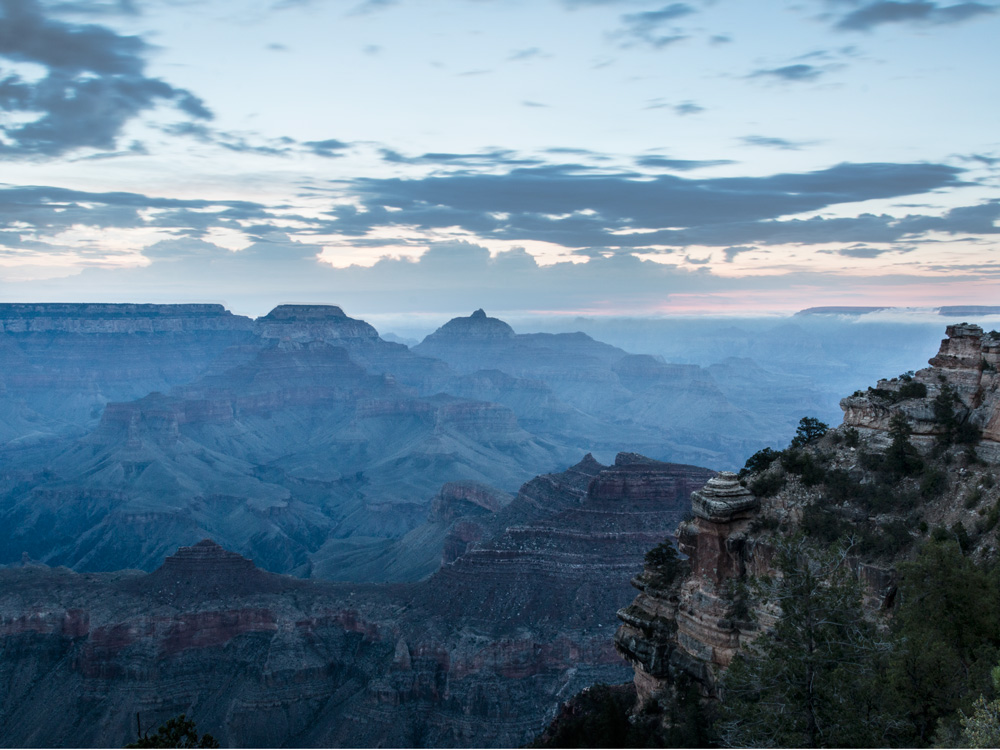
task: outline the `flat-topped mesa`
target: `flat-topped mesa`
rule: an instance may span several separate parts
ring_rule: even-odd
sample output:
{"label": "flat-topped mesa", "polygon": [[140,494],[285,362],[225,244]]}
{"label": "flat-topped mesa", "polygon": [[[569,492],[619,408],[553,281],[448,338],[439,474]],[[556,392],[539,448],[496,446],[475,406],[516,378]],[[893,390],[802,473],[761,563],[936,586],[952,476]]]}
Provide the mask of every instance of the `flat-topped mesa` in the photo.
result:
{"label": "flat-topped mesa", "polygon": [[748,516],[751,512],[759,507],[759,500],[746,488],[740,485],[736,473],[725,471],[712,479],[700,490],[693,492],[691,496],[692,509],[695,516],[716,523],[726,523]]}
{"label": "flat-topped mesa", "polygon": [[234,552],[227,550],[212,540],[205,539],[192,546],[178,548],[176,553],[166,558],[161,569],[166,573],[183,575],[212,573],[216,575],[225,574],[236,576],[256,568],[252,561]]}
{"label": "flat-topped mesa", "polygon": [[483,309],[479,309],[467,317],[458,317],[451,320],[425,338],[423,344],[433,345],[439,341],[460,339],[470,341],[481,341],[485,342],[499,340],[512,339],[516,335],[513,329],[505,322],[497,318],[488,317]]}
{"label": "flat-topped mesa", "polygon": [[134,586],[176,600],[183,598],[203,598],[207,596],[226,596],[282,590],[297,585],[297,581],[288,577],[269,573],[256,567],[251,560],[224,548],[210,539],[205,539],[189,547],[179,547],[173,555],[167,557],[159,568],[146,576],[136,579]]}
{"label": "flat-topped mesa", "polygon": [[156,333],[187,331],[242,330],[249,331],[252,325],[251,319],[235,315],[219,304],[164,304],[60,303],[2,303],[0,307],[0,333],[66,333],[89,334]]}
{"label": "flat-topped mesa", "polygon": [[617,455],[613,466],[602,469],[589,485],[587,496],[593,500],[619,504],[632,502],[651,503],[663,509],[674,508],[678,513],[678,518],[685,510],[692,491],[701,485],[715,473],[710,470],[690,465],[662,462],[634,453],[621,452]]}
{"label": "flat-topped mesa", "polygon": [[338,305],[280,305],[264,316],[256,319],[253,326],[260,337],[304,342],[312,340],[333,341],[340,343],[372,343],[380,341],[378,333],[374,327],[362,320],[352,318],[346,315]]}
{"label": "flat-topped mesa", "polygon": [[941,343],[939,352],[928,361],[931,367],[923,369],[910,376],[878,381],[877,387],[841,400],[845,426],[888,432],[893,415],[899,413],[907,417],[916,442],[925,441],[952,428],[940,420],[935,402],[948,388],[956,399],[952,406],[957,423],[967,423],[980,431],[982,440],[981,458],[1000,461],[1000,336],[984,332],[980,326],[962,323],[946,326],[947,337]]}

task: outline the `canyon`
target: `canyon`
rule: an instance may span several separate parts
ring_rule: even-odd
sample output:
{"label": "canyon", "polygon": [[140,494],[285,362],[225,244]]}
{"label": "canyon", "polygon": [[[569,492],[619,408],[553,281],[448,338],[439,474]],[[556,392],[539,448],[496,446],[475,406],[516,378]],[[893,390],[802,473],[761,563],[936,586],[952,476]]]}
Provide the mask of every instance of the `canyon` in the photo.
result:
{"label": "canyon", "polygon": [[25,559],[0,570],[0,721],[4,746],[119,746],[135,738],[136,718],[148,729],[182,712],[227,746],[515,746],[531,741],[566,699],[593,682],[622,682],[630,672],[613,648],[614,611],[629,598],[628,579],[645,555],[686,512],[688,495],[715,474],[709,470],[623,454],[609,467],[588,456],[565,471],[527,481],[514,498],[499,496],[480,485],[452,485],[435,500],[435,517],[467,519],[449,529],[442,567],[424,582],[404,584],[332,583],[270,573],[208,539],[177,549],[154,572],[79,573]]}
{"label": "canyon", "polygon": [[154,570],[173,550],[209,537],[269,571],[306,577],[362,581],[416,581],[435,571],[451,524],[431,514],[434,498],[448,482],[478,483],[510,496],[529,478],[573,463],[589,452],[608,462],[620,451],[633,451],[660,460],[714,466],[736,463],[762,444],[761,418],[730,404],[705,367],[670,364],[649,355],[633,355],[579,333],[521,334],[482,311],[450,321],[414,348],[382,339],[374,327],[334,306],[284,305],[255,320],[232,314],[219,305],[134,305],[0,304],[0,564],[30,558],[80,571]]}

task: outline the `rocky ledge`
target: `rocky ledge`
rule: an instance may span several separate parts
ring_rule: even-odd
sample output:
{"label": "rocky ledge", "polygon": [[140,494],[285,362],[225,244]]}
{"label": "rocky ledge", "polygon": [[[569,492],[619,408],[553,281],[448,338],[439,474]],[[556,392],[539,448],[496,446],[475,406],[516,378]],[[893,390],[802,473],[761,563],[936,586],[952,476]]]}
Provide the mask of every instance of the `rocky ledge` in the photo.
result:
{"label": "rocky ledge", "polygon": [[1000,458],[1000,338],[997,332],[985,333],[980,326],[963,323],[948,326],[938,354],[929,360],[930,367],[890,380],[880,380],[875,388],[857,392],[840,403],[845,413],[844,424],[860,429],[888,432],[893,413],[901,413],[909,420],[915,441],[929,441],[950,428],[934,410],[942,408],[941,400],[951,400],[955,424],[967,423],[981,433],[981,450],[987,455]]}
{"label": "rocky ledge", "polygon": [[[691,494],[692,517],[677,528],[677,548],[683,558],[674,569],[653,555],[631,583],[639,592],[631,604],[618,611],[617,651],[632,664],[639,708],[651,703],[675,700],[680,686],[692,683],[707,701],[718,697],[717,680],[739,650],[774,624],[778,605],[754,600],[747,586],[751,579],[775,574],[776,551],[782,539],[799,533],[818,549],[848,535],[854,541],[846,560],[861,584],[866,606],[873,611],[891,608],[896,592],[895,564],[931,528],[963,540],[969,556],[997,559],[1000,489],[993,478],[1000,460],[1000,399],[997,370],[1000,360],[1000,334],[985,334],[977,325],[951,325],[929,368],[891,380],[841,401],[845,423],[821,436],[803,437],[785,452],[763,451],[749,461],[745,487],[734,473],[723,472]],[[889,486],[881,462],[891,444],[922,468],[897,473]],[[873,507],[864,494],[881,481],[881,491],[894,493],[892,504]],[[900,449],[901,415],[909,423],[913,444]]]}

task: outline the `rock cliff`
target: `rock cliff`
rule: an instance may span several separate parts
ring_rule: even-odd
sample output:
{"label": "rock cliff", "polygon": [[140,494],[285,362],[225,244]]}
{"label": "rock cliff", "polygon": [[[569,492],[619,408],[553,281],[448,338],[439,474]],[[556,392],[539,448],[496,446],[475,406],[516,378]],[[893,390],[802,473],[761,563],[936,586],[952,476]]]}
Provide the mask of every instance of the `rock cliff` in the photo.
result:
{"label": "rock cliff", "polygon": [[[975,557],[996,559],[1000,490],[993,477],[1000,464],[996,428],[1000,415],[997,372],[1000,338],[973,325],[948,325],[947,336],[926,370],[879,382],[877,387],[842,400],[844,423],[825,435],[759,459],[742,484],[735,473],[723,472],[691,495],[692,518],[677,527],[677,549],[685,557],[679,573],[670,578],[652,561],[631,581],[639,596],[617,613],[621,624],[615,636],[616,649],[633,665],[639,708],[676,698],[679,686],[694,684],[705,699],[716,699],[718,678],[740,648],[771,626],[778,611],[750,598],[745,585],[750,578],[774,574],[775,550],[781,539],[800,532],[819,549],[846,533],[855,540],[849,561],[865,592],[866,605],[875,610],[891,606],[895,595],[895,565],[930,528],[959,537]],[[911,464],[886,464],[892,445],[897,461]],[[900,415],[913,433],[900,432]]]}
{"label": "rock cliff", "polygon": [[892,415],[899,412],[910,420],[915,439],[927,442],[950,428],[935,412],[935,400],[943,394],[951,393],[955,421],[965,423],[980,431],[982,442],[978,450],[1000,460],[1000,335],[995,332],[987,334],[979,326],[962,323],[948,326],[938,354],[929,360],[930,367],[918,371],[910,376],[879,381],[876,387],[844,399],[840,404],[845,413],[844,423],[857,428],[887,432]]}

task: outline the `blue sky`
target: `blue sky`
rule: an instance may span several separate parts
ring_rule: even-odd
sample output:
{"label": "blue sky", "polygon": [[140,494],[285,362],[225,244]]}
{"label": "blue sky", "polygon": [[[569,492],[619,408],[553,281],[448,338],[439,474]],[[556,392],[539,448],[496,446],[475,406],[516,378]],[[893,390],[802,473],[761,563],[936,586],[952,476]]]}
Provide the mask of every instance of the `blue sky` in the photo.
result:
{"label": "blue sky", "polygon": [[793,310],[819,304],[990,304],[999,301],[997,243],[1000,98],[996,94],[1000,10],[993,2],[873,2],[854,0],[644,2],[640,0],[308,0],[188,2],[184,0],[0,0],[0,300],[221,301],[240,312],[261,313],[280,302],[340,302],[351,315],[450,313],[481,305],[505,312],[643,314]]}

